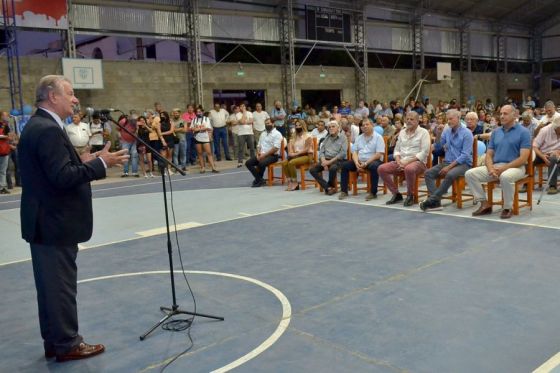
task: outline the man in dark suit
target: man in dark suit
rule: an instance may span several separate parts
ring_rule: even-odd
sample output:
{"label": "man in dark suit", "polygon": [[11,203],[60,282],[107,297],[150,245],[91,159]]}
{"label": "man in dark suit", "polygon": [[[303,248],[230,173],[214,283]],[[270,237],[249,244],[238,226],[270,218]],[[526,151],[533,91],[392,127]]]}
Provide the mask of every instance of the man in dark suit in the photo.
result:
{"label": "man in dark suit", "polygon": [[93,224],[92,201],[90,181],[106,177],[106,168],[122,163],[129,158],[125,150],[109,153],[109,142],[101,151],[92,154],[86,153],[79,157],[63,129],[63,120],[72,114],[78,102],[70,82],[64,76],[48,75],[41,79],[36,90],[36,102],[38,109],[23,130],[18,147],[21,169],[22,189],[21,206],[21,221],[22,237],[30,244],[37,295],[40,327],[46,358],[56,357],[58,361],[76,360],[94,356],[104,351],[104,345],[87,345],[78,333],[78,325],[76,299],[77,287],[77,275],[76,258],[78,250],[77,244],[89,240],[92,234]]}

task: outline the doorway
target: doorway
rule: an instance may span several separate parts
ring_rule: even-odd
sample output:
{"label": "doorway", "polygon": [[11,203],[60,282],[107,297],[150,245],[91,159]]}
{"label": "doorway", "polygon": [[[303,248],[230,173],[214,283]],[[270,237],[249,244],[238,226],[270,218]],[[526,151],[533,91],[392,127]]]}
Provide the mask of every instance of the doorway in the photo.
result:
{"label": "doorway", "polygon": [[507,97],[513,100],[513,102],[519,105],[523,102],[523,90],[517,89],[508,89],[507,92]]}
{"label": "doorway", "polygon": [[341,97],[341,90],[301,90],[301,94],[302,102],[303,106],[308,105],[313,108],[318,112],[320,111],[322,106],[326,106],[330,111],[334,105],[340,105]]}
{"label": "doorway", "polygon": [[239,105],[243,103],[247,106],[248,110],[255,111],[255,104],[259,102],[262,104],[263,109],[266,108],[265,97],[266,90],[213,90],[213,103],[217,102],[221,104],[224,104],[229,112],[231,105]]}

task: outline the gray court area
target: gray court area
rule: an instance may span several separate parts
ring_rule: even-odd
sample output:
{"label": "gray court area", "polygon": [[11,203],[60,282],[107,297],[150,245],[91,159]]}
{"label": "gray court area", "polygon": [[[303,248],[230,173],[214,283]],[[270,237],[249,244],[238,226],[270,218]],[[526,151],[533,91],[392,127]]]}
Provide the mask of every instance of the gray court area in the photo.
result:
{"label": "gray court area", "polygon": [[[172,372],[207,372],[221,368],[258,348],[258,353],[234,370],[244,372],[532,372],[560,350],[558,333],[560,301],[556,294],[560,282],[556,201],[547,195],[542,204],[504,224],[497,216],[481,219],[470,218],[471,206],[458,210],[449,206],[441,213],[422,213],[416,208],[384,208],[387,196],[365,204],[362,193],[342,203],[313,189],[287,193],[283,187],[252,189],[248,172],[236,170],[219,175],[195,175],[174,179],[174,208],[182,256],[199,312],[225,316],[222,322],[197,317],[191,332],[194,348],[165,370]],[[90,360],[60,364],[43,359],[32,274],[27,246],[19,237],[17,195],[0,200],[3,238],[0,263],[17,262],[0,266],[0,285],[3,298],[0,319],[4,336],[0,343],[1,371],[68,371],[141,372],[159,371],[165,362],[189,346],[186,333],[158,330],[141,343],[137,337],[161,317],[158,306],[171,304],[167,254],[165,246],[162,200],[158,179],[99,185],[94,186],[95,234],[78,256],[79,280],[106,278],[80,283],[78,300],[81,332],[90,343],[106,343],[107,352]],[[179,306],[192,311],[194,306],[181,273],[176,274]],[[288,313],[280,298],[257,281],[274,288],[286,298],[291,309]],[[261,345],[271,336],[278,337],[267,347]],[[180,269],[177,249],[174,242],[176,270]]]}

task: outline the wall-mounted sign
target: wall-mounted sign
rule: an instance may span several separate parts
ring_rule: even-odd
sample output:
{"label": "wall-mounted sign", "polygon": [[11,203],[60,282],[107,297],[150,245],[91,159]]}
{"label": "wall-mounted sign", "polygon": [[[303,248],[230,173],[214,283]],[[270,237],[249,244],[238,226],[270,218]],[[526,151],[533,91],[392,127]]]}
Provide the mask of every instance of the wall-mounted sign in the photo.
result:
{"label": "wall-mounted sign", "polygon": [[97,59],[74,59],[62,58],[63,71],[63,75],[69,79],[72,82],[74,89],[103,89],[104,87],[102,69],[102,61]]}

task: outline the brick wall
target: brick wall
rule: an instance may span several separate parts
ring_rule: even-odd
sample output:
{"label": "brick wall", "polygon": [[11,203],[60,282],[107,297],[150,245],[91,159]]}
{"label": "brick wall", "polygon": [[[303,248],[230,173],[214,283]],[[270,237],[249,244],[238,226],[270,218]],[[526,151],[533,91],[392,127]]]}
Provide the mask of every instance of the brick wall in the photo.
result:
{"label": "brick wall", "polygon": [[[183,107],[189,100],[187,72],[186,64],[178,62],[128,61],[103,61],[103,69],[105,90],[76,90],[83,107],[90,106],[101,108],[115,107],[123,110],[152,108],[155,101],[163,102],[164,108]],[[281,98],[280,75],[279,65],[243,64],[244,76],[237,76],[238,64],[222,64],[216,65],[203,65],[204,103],[207,108],[212,104],[212,94],[214,89],[261,89],[266,91],[267,110],[275,100]],[[325,78],[320,78],[320,66],[303,66],[296,76],[296,99],[301,102],[301,89],[340,89],[342,98],[354,102],[355,98],[354,68],[324,66]],[[369,69],[369,99],[388,101],[395,98],[403,99],[412,87],[412,72],[408,70]],[[60,74],[62,69],[60,60],[36,58],[21,58],[21,65],[24,99],[25,103],[33,104],[35,85],[40,77],[47,74]],[[496,77],[494,73],[472,73],[472,94],[478,99],[495,98],[496,88]],[[451,88],[447,83],[428,84],[424,86],[423,96],[429,96],[433,102],[459,97],[458,78]],[[512,89],[526,89],[530,87],[531,81],[530,74],[507,76],[507,88]],[[0,108],[9,108],[10,102],[7,90],[3,90],[0,97]],[[5,59],[0,59],[0,80],[7,83],[7,71]]]}

